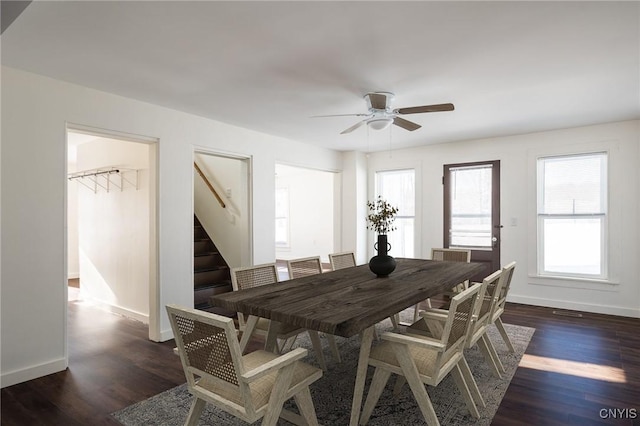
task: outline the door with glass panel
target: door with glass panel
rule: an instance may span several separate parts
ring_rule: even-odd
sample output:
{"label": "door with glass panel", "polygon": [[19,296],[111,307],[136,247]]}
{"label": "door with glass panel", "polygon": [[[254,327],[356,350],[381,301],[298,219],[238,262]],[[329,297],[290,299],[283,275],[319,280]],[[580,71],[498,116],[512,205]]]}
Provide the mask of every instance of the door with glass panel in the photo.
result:
{"label": "door with glass panel", "polygon": [[484,277],[500,268],[500,161],[493,161],[444,165],[444,248],[452,248],[467,249],[471,250],[471,261],[486,264],[485,269],[471,280],[480,282]]}

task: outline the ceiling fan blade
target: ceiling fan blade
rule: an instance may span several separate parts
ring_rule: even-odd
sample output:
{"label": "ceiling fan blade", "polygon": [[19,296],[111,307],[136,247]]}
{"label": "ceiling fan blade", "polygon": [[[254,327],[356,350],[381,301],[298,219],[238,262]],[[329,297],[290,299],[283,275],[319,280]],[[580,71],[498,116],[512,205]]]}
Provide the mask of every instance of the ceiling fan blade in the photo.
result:
{"label": "ceiling fan blade", "polygon": [[366,120],[363,120],[343,131],[339,134],[346,134],[351,132],[355,130],[360,127],[366,123]]}
{"label": "ceiling fan blade", "polygon": [[421,106],[402,108],[397,109],[393,112],[401,114],[405,114],[426,113],[431,112],[450,111],[454,110],[454,105],[450,103],[446,103],[444,104],[440,104]]}
{"label": "ceiling fan blade", "polygon": [[387,96],[383,95],[385,94],[372,93],[369,96],[371,107],[375,109],[382,109],[382,110],[386,109]]}
{"label": "ceiling fan blade", "polygon": [[399,117],[395,117],[393,123],[394,124],[405,129],[409,131],[413,131],[418,129],[422,127],[416,123],[409,121]]}
{"label": "ceiling fan blade", "polygon": [[314,118],[333,117],[337,117],[356,116],[369,116],[370,114],[361,113],[357,113],[355,114],[342,114],[322,115],[318,115],[312,116],[309,118]]}

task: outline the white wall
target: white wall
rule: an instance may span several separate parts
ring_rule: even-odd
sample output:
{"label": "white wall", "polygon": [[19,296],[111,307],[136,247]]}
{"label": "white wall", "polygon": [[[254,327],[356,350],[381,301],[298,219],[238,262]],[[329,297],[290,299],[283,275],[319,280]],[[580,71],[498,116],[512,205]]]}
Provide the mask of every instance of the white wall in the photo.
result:
{"label": "white wall", "polygon": [[[416,217],[422,227],[419,255],[428,259],[430,247],[442,246],[443,205],[442,178],[443,164],[489,160],[501,160],[501,216],[503,220],[501,255],[503,264],[513,260],[518,261],[509,300],[514,302],[611,314],[640,317],[640,275],[639,209],[640,120],[601,125],[506,137],[427,146],[413,149],[394,151],[391,158],[387,152],[370,154],[368,169],[370,186],[369,191],[373,193],[374,172],[383,169],[416,167],[422,178],[416,187],[421,189],[417,197],[421,217]],[[581,280],[561,280],[537,277],[535,263],[536,249],[535,162],[537,156],[586,151],[609,150],[609,198],[610,279],[606,283]],[[516,226],[511,225],[512,219],[516,221]]]}
{"label": "white wall", "polygon": [[342,199],[342,245],[335,251],[354,251],[357,264],[363,264],[369,261],[367,242],[366,218],[367,208],[367,170],[368,156],[360,152],[343,152],[343,167],[342,180],[343,184]]}
{"label": "white wall", "polygon": [[[96,140],[79,145],[77,149],[77,169],[83,171],[100,168],[118,167],[122,169],[123,176],[132,182],[124,182],[122,191],[113,185],[108,192],[100,186],[95,192],[78,182],[72,182],[78,189],[78,219],[80,286],[82,297],[109,310],[148,324],[149,308],[150,266],[152,261],[149,248],[150,232],[149,225],[151,208],[149,148],[147,144],[100,138]],[[120,175],[110,175],[108,179],[119,185]],[[85,183],[91,185],[91,179],[84,178]],[[101,176],[100,181],[105,184],[106,179]]]}
{"label": "white wall", "polygon": [[163,307],[170,302],[188,306],[193,301],[192,215],[193,149],[216,150],[252,157],[253,217],[253,255],[255,263],[274,261],[274,177],[276,160],[319,169],[338,170],[342,167],[339,153],[244,129],[207,119],[9,68],[3,67],[1,73],[2,99],[1,228],[1,369],[3,387],[67,368],[66,327],[66,179],[65,136],[67,123],[71,123],[158,139],[158,288],[150,289],[150,337],[155,340],[165,340],[171,337],[169,322]]}
{"label": "white wall", "polygon": [[231,267],[250,266],[251,262],[250,244],[249,201],[249,179],[248,160],[196,153],[195,160],[205,175],[225,204],[225,209],[221,206],[198,173],[194,169],[194,210],[196,215],[227,263]]}
{"label": "white wall", "polygon": [[286,260],[314,256],[320,256],[323,262],[328,262],[328,254],[334,252],[334,182],[336,178],[335,173],[281,165],[276,165],[276,188],[287,188],[289,195],[289,229],[290,243],[288,247],[276,247],[276,258]]}

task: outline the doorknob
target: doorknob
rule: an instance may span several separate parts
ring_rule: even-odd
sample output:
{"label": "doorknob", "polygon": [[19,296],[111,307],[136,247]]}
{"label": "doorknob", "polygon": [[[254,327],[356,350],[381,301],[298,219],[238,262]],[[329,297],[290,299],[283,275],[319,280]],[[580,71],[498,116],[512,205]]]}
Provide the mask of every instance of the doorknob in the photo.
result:
{"label": "doorknob", "polygon": [[496,247],[497,246],[498,238],[494,236],[492,238],[493,247]]}

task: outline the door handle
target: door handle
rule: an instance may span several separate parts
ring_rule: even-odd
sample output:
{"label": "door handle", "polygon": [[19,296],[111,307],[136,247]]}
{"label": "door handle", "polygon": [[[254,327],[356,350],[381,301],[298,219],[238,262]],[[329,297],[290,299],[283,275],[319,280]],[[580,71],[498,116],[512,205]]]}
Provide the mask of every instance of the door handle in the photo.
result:
{"label": "door handle", "polygon": [[495,236],[493,236],[492,239],[492,243],[493,247],[496,247],[497,246],[498,238]]}

